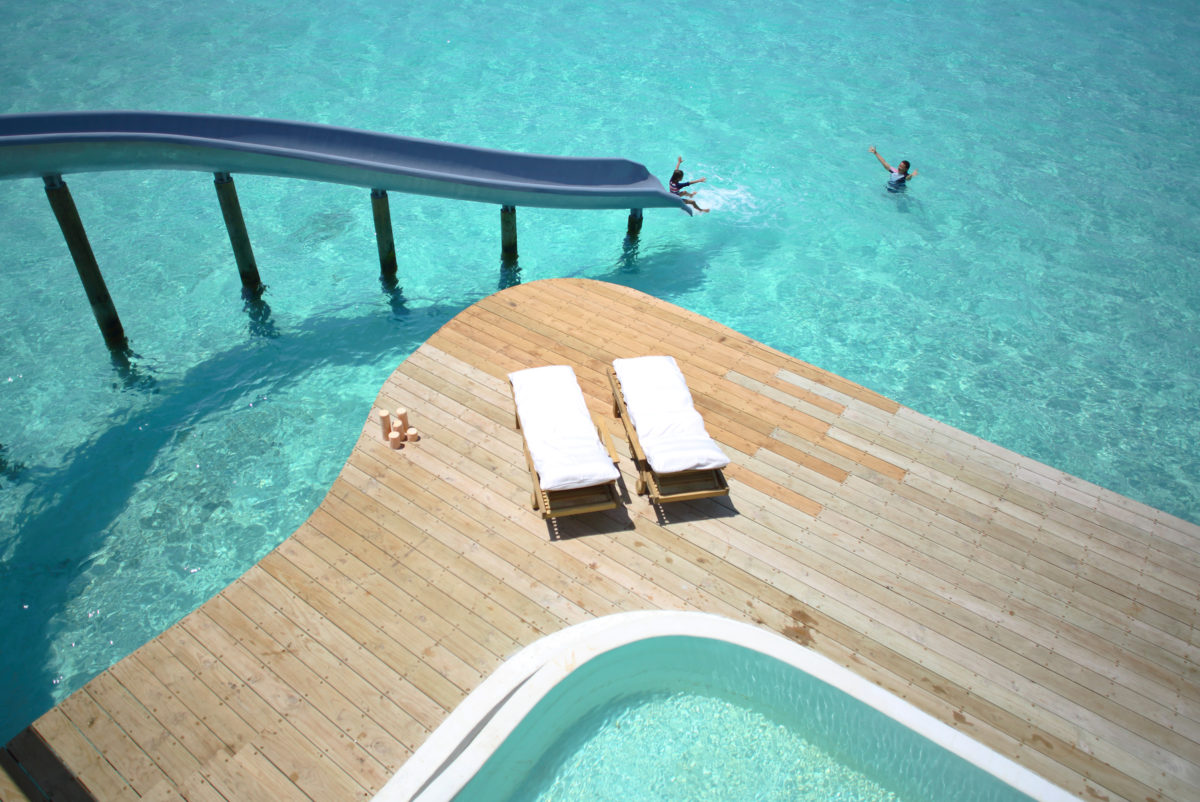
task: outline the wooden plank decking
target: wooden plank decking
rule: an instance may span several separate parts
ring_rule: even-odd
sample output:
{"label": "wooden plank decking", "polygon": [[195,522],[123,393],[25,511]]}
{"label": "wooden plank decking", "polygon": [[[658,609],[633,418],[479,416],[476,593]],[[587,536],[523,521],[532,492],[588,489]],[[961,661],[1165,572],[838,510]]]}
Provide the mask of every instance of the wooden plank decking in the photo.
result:
{"label": "wooden plank decking", "polygon": [[[507,289],[463,311],[404,362],[386,383],[376,406],[407,406],[424,439],[398,453],[388,449],[371,420],[324,502],[295,534],[217,597],[71,696],[10,743],[8,752],[64,795],[89,794],[99,799],[365,799],[375,792],[470,690],[521,646],[568,625],[613,612],[653,608],[708,611],[768,627],[819,651],[1087,800],[1200,800],[1199,528],[953,429],[696,315],[626,288],[583,280],[550,280]],[[636,495],[619,511],[545,523],[529,506],[529,481],[504,376],[513,369],[560,362],[574,366],[593,412],[611,411],[604,369],[612,358],[651,353],[675,355],[711,432],[731,457],[729,498],[655,508]],[[627,445],[621,443],[624,487],[635,486]]]}

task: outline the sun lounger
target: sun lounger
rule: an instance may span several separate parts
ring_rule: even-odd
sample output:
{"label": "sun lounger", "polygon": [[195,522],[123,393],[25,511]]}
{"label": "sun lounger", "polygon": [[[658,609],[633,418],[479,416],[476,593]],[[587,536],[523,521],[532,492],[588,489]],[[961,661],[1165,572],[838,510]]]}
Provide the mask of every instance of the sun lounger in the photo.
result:
{"label": "sun lounger", "polygon": [[604,422],[590,414],[572,368],[568,366],[546,366],[513,372],[508,375],[516,409],[516,425],[523,433],[526,457],[533,485],[532,507],[547,518],[613,509],[620,506],[616,452]]}
{"label": "sun lounger", "polygon": [[614,399],[613,413],[622,420],[639,473],[637,494],[648,493],[653,502],[679,501],[727,495],[730,490],[721,469],[731,462],[706,432],[702,418],[696,410],[686,382],[672,356],[647,356],[629,359],[616,359],[608,372]]}

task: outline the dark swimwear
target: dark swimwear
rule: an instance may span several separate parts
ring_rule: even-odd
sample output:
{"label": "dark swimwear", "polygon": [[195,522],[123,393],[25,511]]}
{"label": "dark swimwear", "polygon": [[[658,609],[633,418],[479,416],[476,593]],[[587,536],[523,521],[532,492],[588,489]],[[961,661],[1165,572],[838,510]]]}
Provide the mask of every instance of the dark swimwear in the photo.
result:
{"label": "dark swimwear", "polygon": [[693,185],[696,181],[685,182],[679,183],[672,180],[669,184],[669,191],[673,194],[677,194],[684,188]]}

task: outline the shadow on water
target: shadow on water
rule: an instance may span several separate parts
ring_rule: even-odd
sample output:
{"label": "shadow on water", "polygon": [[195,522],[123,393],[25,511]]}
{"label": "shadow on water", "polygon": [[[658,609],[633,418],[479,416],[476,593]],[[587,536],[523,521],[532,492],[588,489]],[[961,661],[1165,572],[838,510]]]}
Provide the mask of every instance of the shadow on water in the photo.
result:
{"label": "shadow on water", "polygon": [[622,250],[614,268],[614,272],[621,273],[632,273],[638,270],[639,236],[626,236],[622,245]]}
{"label": "shadow on water", "polygon": [[249,320],[249,333],[254,337],[272,339],[279,337],[279,333],[271,317],[271,308],[262,297],[267,288],[265,285],[256,290],[243,289],[243,309]]}
{"label": "shadow on water", "polygon": [[503,290],[521,284],[521,273],[517,258],[502,257],[498,285],[498,290]]}
{"label": "shadow on water", "polygon": [[386,297],[393,316],[397,318],[404,316],[409,312],[406,299],[403,292],[403,288],[399,285],[397,278],[393,275],[381,274],[380,279],[381,289]]}
{"label": "shadow on water", "polygon": [[142,357],[127,346],[119,348],[109,348],[110,359],[119,384],[125,391],[148,392],[153,392],[157,384],[157,380],[152,374],[152,369],[144,368],[141,364]]}
{"label": "shadow on water", "polygon": [[903,191],[899,192],[889,191],[889,197],[896,209],[901,214],[910,215],[916,213],[923,212],[920,202],[910,197],[908,191]]}
{"label": "shadow on water", "polygon": [[922,200],[907,188],[899,191],[889,189],[885,190],[886,201],[892,205],[898,214],[911,217],[910,222],[915,222],[920,224],[928,230],[932,230],[931,222],[928,210]]}
{"label": "shadow on water", "polygon": [[718,240],[710,239],[706,245],[686,244],[647,245],[636,236],[626,236],[607,270],[595,274],[589,269],[572,274],[629,287],[672,303],[679,297],[692,291],[704,284],[711,265],[719,261],[725,246]]}
{"label": "shadow on water", "polygon": [[[35,622],[22,621],[20,630],[42,635],[9,640],[0,652],[0,682],[4,685],[0,743],[5,743],[37,716],[56,704],[45,678],[55,658],[52,652],[55,620],[69,609],[73,584],[84,574],[104,547],[110,525],[124,512],[140,481],[146,478],[160,454],[172,448],[207,419],[227,414],[246,393],[246,377],[252,377],[256,393],[277,394],[301,380],[301,375],[318,367],[367,365],[379,361],[382,342],[397,350],[397,363],[467,304],[434,304],[415,316],[368,314],[355,317],[318,317],[305,320],[294,330],[279,331],[271,321],[269,307],[259,299],[248,311],[253,337],[192,367],[176,380],[156,380],[138,366],[133,354],[114,359],[114,367],[124,386],[141,392],[145,406],[68,455],[65,466],[52,470],[23,465],[0,446],[0,487],[21,483],[33,486],[13,524],[13,546],[0,565],[0,608],[6,616],[37,616]],[[407,312],[399,287],[388,295],[393,312]],[[273,344],[264,348],[264,337]]]}
{"label": "shadow on water", "polygon": [[[7,446],[0,442],[0,478],[11,482],[15,482],[19,480],[27,467],[24,463],[11,461],[6,455]],[[1,483],[0,487],[4,487]]]}

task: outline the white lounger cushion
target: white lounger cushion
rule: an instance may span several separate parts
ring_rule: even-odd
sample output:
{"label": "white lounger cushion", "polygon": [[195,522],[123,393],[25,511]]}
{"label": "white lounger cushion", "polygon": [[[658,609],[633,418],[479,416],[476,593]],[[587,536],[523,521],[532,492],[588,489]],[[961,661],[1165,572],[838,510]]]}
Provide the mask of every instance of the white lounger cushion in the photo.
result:
{"label": "white lounger cushion", "polygon": [[730,461],[706,432],[702,418],[696,410],[685,380],[672,356],[646,356],[628,359],[615,359],[613,364],[631,420],[651,468],[658,474],[725,467]]}
{"label": "white lounger cushion", "polygon": [[517,371],[509,374],[521,427],[543,490],[563,490],[593,486],[616,480],[620,474],[601,443],[572,368],[568,366],[547,366]]}

